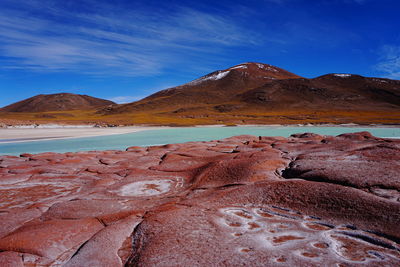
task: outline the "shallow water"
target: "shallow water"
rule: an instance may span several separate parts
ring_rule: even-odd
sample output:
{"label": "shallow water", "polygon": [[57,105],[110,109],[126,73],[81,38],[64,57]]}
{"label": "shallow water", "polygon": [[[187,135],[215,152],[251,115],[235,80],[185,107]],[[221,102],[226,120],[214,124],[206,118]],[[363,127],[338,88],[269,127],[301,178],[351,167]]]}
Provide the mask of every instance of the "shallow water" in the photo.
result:
{"label": "shallow water", "polygon": [[251,127],[199,127],[177,128],[150,130],[126,134],[80,138],[14,143],[0,144],[0,154],[17,155],[24,153],[57,152],[71,152],[93,150],[124,150],[130,146],[147,146],[164,144],[179,143],[191,141],[206,141],[225,138],[227,137],[246,134],[260,136],[282,136],[287,137],[295,133],[311,132],[324,135],[335,135],[352,132],[367,131],[378,137],[400,138],[400,127],[392,127],[388,128],[380,127],[320,127],[314,126],[310,127],[276,126],[253,126]]}

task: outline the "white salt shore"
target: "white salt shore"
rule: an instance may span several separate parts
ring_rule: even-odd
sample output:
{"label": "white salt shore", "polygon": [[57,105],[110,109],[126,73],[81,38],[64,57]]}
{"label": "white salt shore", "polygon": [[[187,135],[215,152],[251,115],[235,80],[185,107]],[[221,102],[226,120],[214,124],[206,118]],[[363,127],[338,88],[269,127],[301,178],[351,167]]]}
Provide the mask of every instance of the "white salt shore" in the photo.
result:
{"label": "white salt shore", "polygon": [[125,127],[113,127],[107,128],[85,127],[73,127],[59,126],[61,127],[41,128],[6,128],[0,129],[0,143],[7,143],[39,141],[45,140],[58,139],[89,137],[109,135],[130,133],[139,131],[160,129],[165,127],[143,127],[139,126]]}

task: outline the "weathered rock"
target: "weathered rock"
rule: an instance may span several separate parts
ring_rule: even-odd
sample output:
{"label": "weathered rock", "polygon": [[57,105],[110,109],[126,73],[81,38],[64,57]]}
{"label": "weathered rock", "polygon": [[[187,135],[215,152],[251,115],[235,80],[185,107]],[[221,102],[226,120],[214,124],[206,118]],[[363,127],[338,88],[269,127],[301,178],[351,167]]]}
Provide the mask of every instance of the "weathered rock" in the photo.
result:
{"label": "weathered rock", "polygon": [[0,238],[8,234],[16,229],[20,227],[27,222],[28,222],[40,216],[41,212],[38,208],[20,209],[16,208],[18,209],[15,209],[1,210],[0,217]]}
{"label": "weathered rock", "polygon": [[102,221],[103,223],[108,224],[114,221],[117,221],[133,214],[140,214],[141,206],[137,207],[135,202],[130,201],[118,200],[84,200],[74,200],[63,202],[57,203],[50,208],[47,212],[43,214],[42,219],[46,220],[55,219],[64,219],[73,220],[87,218],[96,218]]}
{"label": "weathered rock", "polygon": [[24,267],[23,261],[21,256],[19,253],[10,251],[6,251],[8,252],[4,252],[0,253],[0,266],[5,267]]}
{"label": "weathered rock", "polygon": [[14,251],[36,255],[54,260],[63,260],[63,256],[71,250],[78,247],[92,237],[97,232],[103,228],[103,226],[98,220],[90,218],[91,219],[71,220],[53,220],[42,222],[29,223],[21,227],[10,234],[0,239],[0,250],[7,251]]}
{"label": "weathered rock", "polygon": [[321,266],[322,261],[324,266],[350,266],[376,266],[380,264],[394,267],[400,263],[400,253],[395,242],[378,235],[355,229],[351,226],[330,224],[319,218],[283,207],[272,205],[253,205],[247,204],[222,205],[214,203],[213,207],[205,209],[196,207],[178,207],[174,206],[155,211],[151,216],[147,217],[135,232],[134,240],[135,250],[130,260],[133,266],[174,266],[178,264],[184,266],[277,266],[281,264],[285,266]]}
{"label": "weathered rock", "polygon": [[311,133],[293,135],[289,138],[242,136],[207,142],[193,142],[144,148],[132,146],[125,151],[95,151],[60,154],[56,153],[24,154],[20,157],[0,156],[0,266],[241,266],[320,266],[322,262],[327,266],[400,266],[400,140],[376,138],[365,132],[341,135],[337,137],[316,135]]}
{"label": "weathered rock", "polygon": [[[141,218],[135,216],[131,216],[105,228],[99,232],[85,244],[73,258],[64,265],[66,267],[93,266],[100,267],[102,266],[107,267],[112,266],[114,267],[123,266],[127,259],[133,253],[131,245],[132,241],[131,235],[136,226],[141,222]],[[127,244],[127,248],[123,247]]]}

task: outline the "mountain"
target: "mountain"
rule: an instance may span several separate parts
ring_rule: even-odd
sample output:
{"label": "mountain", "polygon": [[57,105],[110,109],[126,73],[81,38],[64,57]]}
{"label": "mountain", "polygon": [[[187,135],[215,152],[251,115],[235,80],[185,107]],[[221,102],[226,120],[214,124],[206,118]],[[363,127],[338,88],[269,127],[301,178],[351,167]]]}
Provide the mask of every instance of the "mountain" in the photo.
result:
{"label": "mountain", "polygon": [[58,94],[49,94],[45,95],[43,94],[32,97],[12,104],[2,108],[1,111],[10,112],[40,112],[57,111],[80,110],[88,110],[98,108],[109,105],[116,104],[111,101],[93,97],[87,95],[83,95],[67,93],[60,93]]}
{"label": "mountain", "polygon": [[355,122],[360,123],[400,123],[400,81],[380,78],[372,78],[349,74],[328,74],[312,79],[304,78],[280,68],[265,64],[257,63],[245,63],[223,70],[216,71],[183,85],[160,91],[139,101],[122,105],[112,105],[101,109],[96,113],[105,116],[129,116],[132,122],[165,124],[169,122],[189,124],[238,123],[347,123]]}
{"label": "mountain", "polygon": [[[219,70],[182,85],[157,92],[139,101],[126,104],[115,104],[110,101],[85,96],[69,94],[41,95],[4,107],[0,117],[7,124],[7,119],[20,121],[24,120],[45,122],[49,121],[65,123],[71,122],[94,123],[113,125],[189,125],[222,124],[230,125],[239,124],[321,124],[329,123],[338,124],[354,123],[363,124],[400,124],[400,81],[381,78],[373,78],[352,74],[329,74],[309,79],[271,65],[259,63],[243,63],[224,70]],[[39,113],[47,111],[60,111],[51,113]],[[63,110],[77,109],[68,113]],[[22,113],[20,112],[40,112],[38,113]]]}
{"label": "mountain", "polygon": [[400,81],[378,78],[369,78],[358,75],[346,74],[329,74],[312,79],[304,79],[278,80],[248,91],[238,96],[238,100],[252,106],[269,110],[282,109],[282,108],[301,109],[305,107],[310,110],[338,109],[345,110],[400,110]]}
{"label": "mountain", "polygon": [[282,79],[294,79],[302,77],[271,65],[258,63],[245,63],[226,69],[213,72],[183,85],[160,91],[141,100],[133,103],[108,107],[100,112],[107,114],[115,114],[135,111],[152,110],[156,109],[161,110],[180,111],[175,108],[181,108],[183,111],[185,108],[192,109],[201,108],[202,105],[216,105],[234,100],[237,95],[271,82]]}

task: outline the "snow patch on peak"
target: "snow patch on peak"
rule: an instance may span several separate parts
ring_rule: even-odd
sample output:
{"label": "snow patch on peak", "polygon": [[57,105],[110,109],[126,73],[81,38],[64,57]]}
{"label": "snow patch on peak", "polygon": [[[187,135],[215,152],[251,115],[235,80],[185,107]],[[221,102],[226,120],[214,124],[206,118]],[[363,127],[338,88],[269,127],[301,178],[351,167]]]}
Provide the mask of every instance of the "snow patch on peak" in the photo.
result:
{"label": "snow patch on peak", "polygon": [[256,63],[256,64],[258,68],[274,72],[278,72],[279,71],[275,68],[269,65],[262,64],[260,63]]}
{"label": "snow patch on peak", "polygon": [[388,83],[388,81],[384,79],[378,78],[374,78],[371,80],[378,82],[384,83]]}
{"label": "snow patch on peak", "polygon": [[219,72],[218,73],[205,78],[205,79],[210,80],[210,79],[213,80],[218,80],[223,78],[231,71],[227,70],[229,71]]}
{"label": "snow patch on peak", "polygon": [[186,84],[184,85],[195,85],[199,84],[208,80],[219,80],[223,78],[229,74],[230,70],[226,70],[228,71],[219,71],[216,73],[211,75],[205,76],[202,77]]}
{"label": "snow patch on peak", "polygon": [[334,76],[343,78],[347,78],[353,76],[350,74],[334,74]]}
{"label": "snow patch on peak", "polygon": [[230,70],[237,69],[247,69],[248,68],[247,65],[241,64],[242,65],[238,65],[234,67],[230,68]]}

